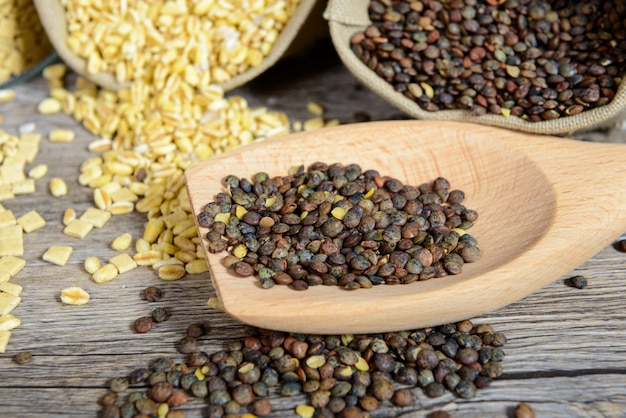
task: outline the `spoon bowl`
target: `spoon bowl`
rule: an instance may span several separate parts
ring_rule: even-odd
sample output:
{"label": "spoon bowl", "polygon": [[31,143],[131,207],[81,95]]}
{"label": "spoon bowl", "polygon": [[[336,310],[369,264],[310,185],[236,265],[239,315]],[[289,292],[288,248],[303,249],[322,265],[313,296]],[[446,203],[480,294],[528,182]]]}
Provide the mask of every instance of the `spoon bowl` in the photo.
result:
{"label": "spoon bowl", "polygon": [[[588,259],[626,231],[626,148],[622,145],[580,142],[570,139],[537,136],[479,125],[450,122],[390,121],[347,125],[269,139],[227,152],[194,165],[186,171],[187,188],[195,217],[217,194],[225,190],[222,180],[228,174],[249,178],[261,170],[272,176],[283,176],[294,164],[307,166],[315,162],[358,164],[364,169],[373,169],[415,186],[442,176],[450,181],[451,187],[465,191],[464,206],[478,211],[479,217],[469,232],[477,239],[483,255],[477,262],[464,264],[462,274],[399,285],[381,285],[348,292],[336,286],[313,286],[300,292],[281,285],[265,290],[256,278],[240,278],[222,264],[224,254],[206,254],[213,285],[225,311],[238,320],[259,327],[287,331],[325,334],[382,332],[431,326],[473,317],[514,302],[550,283]],[[206,249],[206,228],[198,226],[199,234]]]}

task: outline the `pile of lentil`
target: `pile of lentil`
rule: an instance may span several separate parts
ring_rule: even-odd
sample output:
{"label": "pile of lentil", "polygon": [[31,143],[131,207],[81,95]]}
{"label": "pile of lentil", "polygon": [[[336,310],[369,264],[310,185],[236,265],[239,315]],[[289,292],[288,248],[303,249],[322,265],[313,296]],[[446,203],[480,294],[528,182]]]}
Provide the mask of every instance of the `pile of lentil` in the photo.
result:
{"label": "pile of lentil", "polygon": [[[435,398],[443,395],[448,391],[463,399],[474,398],[477,389],[486,387],[503,373],[505,335],[486,324],[474,325],[469,319],[459,322],[430,328],[370,335],[301,335],[246,327],[247,337],[227,341],[225,349],[211,354],[202,351],[201,343],[207,327],[199,324],[192,324],[176,345],[178,352],[186,355],[184,362],[177,363],[170,357],[159,357],[149,365],[132,371],[128,376],[115,378],[110,381],[110,389],[101,400],[101,417],[132,417],[140,413],[150,416],[182,417],[185,413],[179,408],[188,401],[188,396],[205,399],[208,403],[207,417],[240,416],[267,416],[273,411],[268,397],[275,395],[290,396],[307,394],[307,403],[296,406],[296,414],[301,417],[361,417],[389,403],[401,408],[414,405],[419,387],[427,397]],[[131,392],[122,399],[129,388]]]}
{"label": "pile of lentil", "polygon": [[490,113],[507,116],[512,115],[534,122],[579,114],[583,111],[605,105],[613,99],[626,69],[626,26],[626,3],[619,1],[586,0],[577,2],[561,0],[466,0],[380,1],[376,0],[369,3],[371,26],[351,38],[351,47],[357,57],[379,76],[393,85],[394,89],[414,101],[424,110],[469,109],[475,116]]}
{"label": "pile of lentil", "polygon": [[292,167],[288,175],[272,177],[263,172],[255,174],[251,180],[230,175],[223,180],[229,191],[219,193],[198,215],[199,224],[211,229],[206,235],[208,252],[217,253],[230,249],[224,261],[237,275],[245,277],[257,274],[262,287],[270,288],[277,284],[288,285],[295,290],[304,290],[313,285],[337,285],[349,290],[372,287],[381,284],[403,284],[461,273],[463,263],[476,261],[481,253],[475,238],[466,232],[477,218],[477,212],[462,205],[465,195],[461,190],[451,189],[449,181],[441,177],[417,187],[403,184],[400,180],[382,175],[375,170],[363,170],[359,165],[315,162],[305,170],[303,166]]}

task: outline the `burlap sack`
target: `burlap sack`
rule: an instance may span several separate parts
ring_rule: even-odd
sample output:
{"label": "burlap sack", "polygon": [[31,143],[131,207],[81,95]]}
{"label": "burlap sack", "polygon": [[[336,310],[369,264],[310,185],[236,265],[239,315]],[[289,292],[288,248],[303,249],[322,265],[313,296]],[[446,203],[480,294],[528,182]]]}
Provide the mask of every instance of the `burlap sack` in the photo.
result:
{"label": "burlap sack", "polygon": [[[305,47],[311,42],[327,33],[327,27],[318,23],[323,21],[321,14],[324,5],[321,0],[302,0],[278,38],[271,51],[260,66],[252,68],[220,85],[226,92],[246,83],[261,74],[273,65],[286,54],[291,54],[295,50]],[[111,73],[86,74],[86,61],[72,52],[67,45],[67,32],[63,6],[59,0],[33,0],[45,30],[51,42],[61,59],[74,71],[100,86],[112,90],[117,90],[128,85],[119,85]]]}
{"label": "burlap sack", "polygon": [[445,110],[433,112],[425,111],[415,102],[395,91],[392,86],[367,67],[364,63],[360,61],[350,48],[350,39],[352,35],[363,30],[371,24],[368,14],[369,0],[329,0],[324,16],[329,22],[330,34],[334,45],[342,61],[355,77],[367,87],[389,103],[412,117],[419,119],[460,121],[477,123],[537,134],[564,135],[610,126],[626,116],[626,81],[620,84],[616,97],[608,105],[582,112],[577,115],[558,118],[554,120],[537,122],[529,122],[517,117],[508,117],[492,114],[481,116],[473,116],[468,110]]}

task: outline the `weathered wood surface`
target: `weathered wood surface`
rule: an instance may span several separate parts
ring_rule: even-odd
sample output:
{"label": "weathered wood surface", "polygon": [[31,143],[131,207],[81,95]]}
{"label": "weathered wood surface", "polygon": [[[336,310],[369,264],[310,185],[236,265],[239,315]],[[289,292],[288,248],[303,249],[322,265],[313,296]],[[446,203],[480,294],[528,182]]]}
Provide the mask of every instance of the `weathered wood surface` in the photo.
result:
{"label": "weathered wood surface", "polygon": [[[36,121],[37,131],[45,134],[54,127],[70,127],[80,132],[76,141],[65,145],[44,140],[35,163],[48,163],[50,174],[37,182],[37,192],[2,203],[18,217],[34,208],[48,221],[43,229],[25,235],[26,268],[11,281],[24,286],[23,301],[13,313],[22,320],[22,326],[14,331],[6,353],[0,355],[0,417],[67,416],[95,417],[99,408],[97,401],[105,392],[108,380],[146,365],[157,356],[166,355],[181,361],[173,346],[192,322],[205,322],[212,331],[200,341],[203,351],[212,352],[222,349],[224,341],[243,335],[240,325],[223,313],[208,309],[205,301],[215,294],[206,275],[189,276],[177,282],[161,282],[150,268],[138,268],[105,284],[94,284],[82,266],[86,256],[98,255],[103,261],[116,253],[108,247],[113,238],[127,231],[136,237],[143,231],[144,215],[132,214],[115,217],[102,230],[93,230],[84,241],[62,235],[61,215],[70,205],[80,213],[91,204],[92,191],[76,184],[79,165],[89,154],[85,147],[92,138],[65,115],[37,116],[36,103],[46,95],[45,82],[39,78],[17,88],[18,100],[0,107],[4,120],[2,128],[13,133],[22,122]],[[472,320],[490,324],[507,335],[505,374],[490,387],[479,391],[475,399],[465,401],[449,395],[434,400],[426,398],[418,388],[416,405],[402,410],[387,404],[372,416],[424,417],[433,410],[446,409],[456,417],[511,417],[514,405],[523,401],[531,403],[540,417],[626,417],[626,314],[623,307],[626,290],[626,255],[609,246],[571,273],[519,302]],[[365,111],[377,120],[399,118],[398,112],[358,85],[327,45],[315,53],[283,63],[250,84],[233,92],[247,98],[252,106],[265,106],[286,111],[293,121],[309,118],[305,103],[314,99],[327,107],[327,117],[337,117],[344,123],[352,122],[354,112]],[[156,325],[149,334],[137,335],[131,329],[133,320],[161,305],[172,313],[170,320]],[[89,304],[81,307],[65,306],[60,303],[60,289],[73,285],[82,286],[93,296]],[[67,266],[58,267],[41,260],[44,250],[55,244],[73,245],[74,252]],[[287,399],[273,394],[274,417],[295,417],[294,406],[304,401],[304,396]],[[62,177],[71,185],[68,197],[52,198],[47,191],[47,182],[54,176]],[[144,287],[158,284],[166,294],[160,302],[149,304],[139,297]],[[621,128],[610,132],[587,134],[583,137],[612,142],[626,142]],[[590,278],[588,287],[580,290],[564,286],[563,278],[578,273]],[[189,417],[202,416],[206,404],[193,399],[184,407]],[[20,366],[11,360],[21,350],[33,353],[32,363]]]}

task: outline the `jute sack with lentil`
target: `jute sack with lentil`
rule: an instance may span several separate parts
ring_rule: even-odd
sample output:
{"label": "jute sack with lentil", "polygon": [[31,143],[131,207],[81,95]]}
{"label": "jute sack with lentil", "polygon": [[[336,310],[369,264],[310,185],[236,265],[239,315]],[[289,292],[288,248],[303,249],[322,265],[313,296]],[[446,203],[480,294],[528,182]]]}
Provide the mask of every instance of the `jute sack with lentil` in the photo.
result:
{"label": "jute sack with lentil", "polygon": [[136,0],[101,2],[66,0],[33,0],[50,41],[66,64],[79,74],[101,87],[114,90],[128,87],[133,80],[159,81],[159,74],[167,77],[168,68],[174,66],[190,85],[203,86],[215,84],[228,91],[248,82],[272,66],[286,54],[295,54],[300,49],[308,47],[312,42],[327,35],[327,29],[321,16],[322,0],[260,0],[252,2],[199,0],[195,1],[185,0],[145,2]]}
{"label": "jute sack with lentil", "polygon": [[325,12],[334,46],[347,68],[366,86],[388,102],[410,116],[419,119],[465,121],[507,128],[537,134],[563,135],[610,126],[626,116],[626,83],[622,82],[626,67],[624,52],[626,48],[626,3],[619,0],[587,0],[576,2],[556,0],[533,1],[527,0],[330,0]]}

